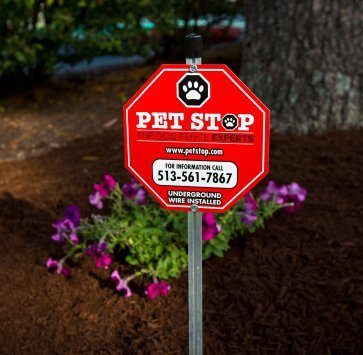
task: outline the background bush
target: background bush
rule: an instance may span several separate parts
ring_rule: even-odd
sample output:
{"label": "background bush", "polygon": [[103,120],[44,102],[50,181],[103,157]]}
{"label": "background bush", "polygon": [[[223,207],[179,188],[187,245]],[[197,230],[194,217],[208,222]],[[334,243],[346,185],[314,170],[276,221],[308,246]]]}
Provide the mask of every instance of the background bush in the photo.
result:
{"label": "background bush", "polygon": [[180,44],[185,34],[196,28],[196,19],[204,17],[206,21],[202,31],[207,33],[211,25],[227,19],[231,20],[240,10],[240,2],[206,0],[202,1],[155,0],[1,0],[0,23],[0,77],[9,84],[9,78],[20,82],[26,78],[30,81],[37,81],[49,75],[58,61],[73,63],[82,59],[90,59],[96,56],[106,54],[143,54],[153,52],[166,57],[177,54],[184,46]]}

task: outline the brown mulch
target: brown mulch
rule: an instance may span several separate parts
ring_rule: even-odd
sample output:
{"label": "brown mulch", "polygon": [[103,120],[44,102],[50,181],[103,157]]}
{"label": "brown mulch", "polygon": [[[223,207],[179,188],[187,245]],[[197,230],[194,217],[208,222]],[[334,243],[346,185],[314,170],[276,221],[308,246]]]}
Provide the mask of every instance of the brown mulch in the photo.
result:
{"label": "brown mulch", "polygon": [[67,78],[48,82],[34,89],[13,96],[0,99],[0,130],[2,134],[0,138],[0,161],[21,160],[33,156],[37,156],[52,149],[64,146],[75,139],[99,134],[106,129],[114,126],[120,119],[120,109],[127,99],[146,79],[157,65],[152,65],[129,68],[124,68],[111,71],[85,74],[81,76]]}
{"label": "brown mulch", "polygon": [[[308,198],[302,209],[295,214],[288,215],[281,213],[268,221],[265,229],[235,242],[224,258],[213,258],[204,263],[204,347],[207,354],[362,354],[361,330],[363,313],[362,222],[363,203],[362,199],[363,151],[360,132],[332,132],[321,135],[300,136],[272,135],[271,178],[279,182],[297,181],[308,189]],[[67,146],[27,160],[0,164],[0,354],[7,354],[91,353],[152,354],[187,354],[188,338],[187,295],[187,274],[172,282],[172,291],[168,297],[156,302],[137,296],[126,299],[120,298],[89,261],[74,265],[70,280],[46,272],[44,265],[47,256],[57,253],[50,240],[51,224],[64,207],[72,203],[80,204],[85,215],[90,212],[86,200],[92,184],[105,172],[111,172],[121,179],[126,177],[122,156],[121,129],[118,125],[90,138],[76,140]]]}

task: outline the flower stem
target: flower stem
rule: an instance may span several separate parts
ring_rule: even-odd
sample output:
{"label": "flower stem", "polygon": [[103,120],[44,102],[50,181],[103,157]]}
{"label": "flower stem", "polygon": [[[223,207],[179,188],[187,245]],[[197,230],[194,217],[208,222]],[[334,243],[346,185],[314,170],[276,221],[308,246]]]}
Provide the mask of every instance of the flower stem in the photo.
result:
{"label": "flower stem", "polygon": [[290,202],[286,203],[280,205],[281,208],[288,207],[292,207],[296,204],[293,202]]}
{"label": "flower stem", "polygon": [[134,274],[133,274],[126,278],[127,283],[128,282],[137,277],[148,272],[147,270],[143,270],[139,271]]}

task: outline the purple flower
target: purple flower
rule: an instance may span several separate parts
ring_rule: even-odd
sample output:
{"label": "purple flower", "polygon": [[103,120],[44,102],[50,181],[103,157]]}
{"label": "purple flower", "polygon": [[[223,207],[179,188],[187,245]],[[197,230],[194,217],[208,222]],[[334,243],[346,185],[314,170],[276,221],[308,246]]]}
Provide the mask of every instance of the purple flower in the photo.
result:
{"label": "purple flower", "polygon": [[289,213],[295,212],[298,208],[299,209],[302,203],[305,199],[308,191],[301,187],[298,183],[294,182],[286,186],[287,190],[287,194],[285,197],[285,203],[293,202],[293,205],[284,207],[284,211],[285,211]]}
{"label": "purple flower", "polygon": [[212,239],[216,236],[221,232],[221,227],[217,224],[213,213],[209,212],[205,212],[203,216],[202,221],[202,239],[206,241],[208,241]]}
{"label": "purple flower", "polygon": [[79,240],[78,239],[77,233],[77,229],[73,222],[72,221],[68,219],[64,219],[63,221],[59,220],[55,222],[52,226],[56,229],[56,233],[51,237],[54,242],[59,243],[63,243],[69,240],[74,244],[78,244]]}
{"label": "purple flower", "polygon": [[103,181],[99,184],[95,184],[93,185],[94,193],[89,195],[88,200],[89,198],[89,203],[99,209],[103,209],[103,199],[107,197],[113,189],[115,186],[116,182],[114,178],[110,175],[109,174],[105,174],[103,178]]}
{"label": "purple flower", "polygon": [[256,217],[255,212],[258,208],[257,200],[252,198],[251,194],[249,192],[246,196],[245,194],[244,212],[242,212],[242,219],[243,223],[249,226],[252,226],[255,221],[257,220],[257,215]]}
{"label": "purple flower", "polygon": [[123,184],[122,187],[123,192],[125,197],[129,199],[131,199],[135,197],[138,189],[140,185],[139,185],[135,179],[132,179],[132,181],[128,183]]}
{"label": "purple flower", "polygon": [[114,187],[116,183],[115,179],[111,175],[107,174],[105,174],[103,178],[103,181],[99,184],[94,184],[94,190],[97,192],[99,192],[102,198],[107,197]]}
{"label": "purple flower", "polygon": [[81,215],[79,207],[75,205],[71,205],[73,206],[70,206],[65,209],[64,218],[69,220],[76,226],[78,226],[81,218]]}
{"label": "purple flower", "polygon": [[257,220],[257,216],[253,214],[244,213],[242,216],[242,219],[243,223],[249,226],[252,226],[255,221]]}
{"label": "purple flower", "polygon": [[146,192],[144,188],[142,187],[140,187],[135,196],[135,201],[138,205],[142,205],[145,204],[146,200]]}
{"label": "purple flower", "polygon": [[102,209],[103,207],[102,197],[100,193],[98,191],[93,194],[89,195],[88,200],[89,198],[89,203],[99,209]]}
{"label": "purple flower", "polygon": [[91,256],[92,256],[95,262],[97,268],[103,268],[107,269],[111,265],[112,261],[110,254],[106,252],[107,248],[107,244],[104,242],[99,242],[88,246],[86,251],[86,255]]}
{"label": "purple flower", "polygon": [[245,201],[245,208],[246,212],[252,213],[252,212],[257,210],[258,208],[258,204],[256,199],[253,199],[251,193],[249,193],[244,196]]}
{"label": "purple flower", "polygon": [[69,277],[71,272],[69,271],[71,270],[63,265],[63,261],[58,261],[54,259],[50,258],[48,258],[46,264],[46,266],[49,272],[54,271],[59,274],[63,274],[65,277]]}
{"label": "purple flower", "polygon": [[120,292],[121,292],[122,296],[127,297],[128,297],[132,296],[132,292],[130,288],[128,286],[128,280],[126,279],[122,279],[118,271],[116,270],[114,270],[111,275],[111,279],[116,283],[116,290]]}
{"label": "purple flower", "polygon": [[284,207],[284,211],[289,212],[294,212],[300,207],[302,202],[306,199],[307,191],[300,186],[296,182],[286,185],[278,186],[274,181],[270,181],[266,189],[262,192],[261,197],[261,201],[266,201],[270,200],[276,202]]}
{"label": "purple flower", "polygon": [[158,281],[160,282],[155,282],[148,285],[145,294],[152,299],[155,299],[158,295],[162,295],[166,296],[170,291],[171,290],[171,286],[164,281]]}
{"label": "purple flower", "polygon": [[132,199],[139,205],[143,205],[146,201],[146,192],[144,188],[134,179],[132,179],[132,181],[128,183],[123,184],[122,188],[124,195],[126,199]]}
{"label": "purple flower", "polygon": [[283,204],[285,202],[285,198],[288,192],[286,186],[279,186],[273,181],[269,181],[269,182],[266,188],[262,191],[261,196],[261,200],[266,202],[267,201],[272,201],[279,204]]}

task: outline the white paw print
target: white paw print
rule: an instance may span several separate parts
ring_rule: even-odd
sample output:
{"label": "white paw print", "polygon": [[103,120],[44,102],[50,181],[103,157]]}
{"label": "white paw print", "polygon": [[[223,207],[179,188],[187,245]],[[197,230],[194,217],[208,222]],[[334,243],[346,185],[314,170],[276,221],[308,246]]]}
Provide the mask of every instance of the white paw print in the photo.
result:
{"label": "white paw print", "polygon": [[188,81],[186,85],[183,85],[182,89],[186,94],[186,99],[189,100],[198,100],[201,98],[201,94],[199,93],[203,92],[204,88],[203,84],[199,85],[198,81],[194,81],[194,84],[192,81]]}
{"label": "white paw print", "polygon": [[234,128],[234,127],[236,124],[236,119],[230,116],[228,116],[224,121],[224,123],[227,129],[228,128]]}

